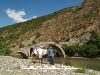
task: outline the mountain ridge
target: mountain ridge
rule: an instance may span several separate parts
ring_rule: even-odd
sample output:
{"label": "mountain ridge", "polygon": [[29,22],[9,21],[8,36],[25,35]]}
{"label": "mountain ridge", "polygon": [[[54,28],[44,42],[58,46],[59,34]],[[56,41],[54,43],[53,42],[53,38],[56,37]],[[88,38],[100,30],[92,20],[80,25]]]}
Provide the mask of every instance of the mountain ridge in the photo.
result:
{"label": "mountain ridge", "polygon": [[27,46],[33,44],[41,42],[49,42],[53,41],[57,43],[63,42],[67,42],[68,44],[77,43],[82,43],[88,40],[89,40],[90,34],[91,31],[95,30],[99,33],[98,34],[100,33],[99,27],[100,29],[99,23],[100,25],[99,19],[100,21],[100,1],[98,0],[84,0],[84,2],[80,5],[68,8],[63,9],[59,11],[53,13],[46,16],[39,17],[35,19],[30,20],[26,22],[19,23],[9,26],[1,28],[0,29],[0,44],[6,44],[11,46],[11,47],[16,45],[18,46],[23,45]]}

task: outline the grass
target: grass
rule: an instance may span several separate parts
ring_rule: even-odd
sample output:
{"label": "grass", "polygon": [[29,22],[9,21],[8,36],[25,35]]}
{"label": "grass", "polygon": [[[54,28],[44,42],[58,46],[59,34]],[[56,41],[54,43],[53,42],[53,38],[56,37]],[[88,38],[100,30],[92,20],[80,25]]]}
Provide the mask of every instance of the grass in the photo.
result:
{"label": "grass", "polygon": [[93,71],[94,72],[89,73],[89,75],[97,75],[97,73]]}
{"label": "grass", "polygon": [[85,73],[85,69],[83,67],[82,69],[78,69],[74,72],[79,73]]}

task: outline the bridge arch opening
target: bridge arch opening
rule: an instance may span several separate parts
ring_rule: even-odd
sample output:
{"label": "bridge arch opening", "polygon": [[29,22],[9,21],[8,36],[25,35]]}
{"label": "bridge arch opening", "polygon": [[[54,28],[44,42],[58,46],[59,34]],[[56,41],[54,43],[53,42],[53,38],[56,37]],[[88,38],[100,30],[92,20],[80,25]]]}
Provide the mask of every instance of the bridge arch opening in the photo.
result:
{"label": "bridge arch opening", "polygon": [[28,57],[25,53],[21,52],[17,52],[17,54],[20,54],[19,57],[20,58],[24,59],[28,59]]}
{"label": "bridge arch opening", "polygon": [[57,46],[53,44],[49,44],[51,47],[52,45],[52,49],[53,48],[55,53],[55,57],[63,57],[64,56],[62,50]]}

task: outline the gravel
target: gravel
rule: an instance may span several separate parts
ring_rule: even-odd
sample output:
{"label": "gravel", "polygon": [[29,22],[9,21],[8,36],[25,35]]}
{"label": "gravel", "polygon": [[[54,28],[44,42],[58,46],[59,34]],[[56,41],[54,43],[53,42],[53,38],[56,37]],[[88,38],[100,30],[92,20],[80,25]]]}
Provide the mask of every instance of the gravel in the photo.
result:
{"label": "gravel", "polygon": [[8,56],[0,56],[0,75],[100,75],[100,72],[98,71],[88,70],[87,69],[85,73],[78,73],[74,72],[77,70],[75,69],[65,69],[68,68],[72,68],[72,66],[67,66],[60,64],[51,65],[47,63],[43,64],[37,62],[33,63],[32,60],[28,59],[19,59],[14,57]]}

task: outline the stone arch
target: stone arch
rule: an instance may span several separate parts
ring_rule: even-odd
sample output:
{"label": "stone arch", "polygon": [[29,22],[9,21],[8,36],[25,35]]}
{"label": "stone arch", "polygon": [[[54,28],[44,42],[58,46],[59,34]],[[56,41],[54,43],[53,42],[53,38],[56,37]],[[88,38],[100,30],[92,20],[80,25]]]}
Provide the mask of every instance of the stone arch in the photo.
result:
{"label": "stone arch", "polygon": [[24,59],[28,59],[28,57],[25,53],[21,52],[15,52],[21,54],[22,58]]}
{"label": "stone arch", "polygon": [[54,42],[41,42],[43,43],[36,44],[32,46],[26,47],[16,52],[17,53],[19,53],[24,59],[28,59],[29,56],[30,58],[30,48],[33,48],[37,45],[42,45],[40,44],[45,45],[52,45],[57,48],[57,50],[61,55],[62,53],[62,55],[65,59],[66,56],[64,51],[60,45]]}
{"label": "stone arch", "polygon": [[[61,46],[58,44],[54,42],[41,42],[43,43],[36,44],[33,46],[37,45],[41,45],[46,44],[47,45],[51,45],[55,46],[60,54],[62,54],[64,58],[66,57],[65,53]],[[62,53],[60,53],[60,52],[61,52]]]}

